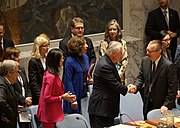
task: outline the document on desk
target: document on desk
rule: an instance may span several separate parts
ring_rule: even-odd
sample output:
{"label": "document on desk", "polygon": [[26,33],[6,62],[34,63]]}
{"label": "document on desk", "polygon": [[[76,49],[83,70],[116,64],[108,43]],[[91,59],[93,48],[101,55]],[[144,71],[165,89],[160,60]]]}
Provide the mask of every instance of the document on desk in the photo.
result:
{"label": "document on desk", "polygon": [[129,125],[128,125],[121,124],[117,125],[109,127],[110,128],[137,128],[137,126],[133,126]]}
{"label": "document on desk", "polygon": [[[176,117],[174,117],[174,123],[176,123],[180,122],[180,116]],[[166,121],[166,118],[162,118],[159,120]]]}

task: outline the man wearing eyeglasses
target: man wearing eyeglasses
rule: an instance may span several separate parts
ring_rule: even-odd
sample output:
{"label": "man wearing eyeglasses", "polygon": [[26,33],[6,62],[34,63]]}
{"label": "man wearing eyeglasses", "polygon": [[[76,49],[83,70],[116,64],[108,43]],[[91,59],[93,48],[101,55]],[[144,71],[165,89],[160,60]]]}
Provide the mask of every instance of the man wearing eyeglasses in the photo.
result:
{"label": "man wearing eyeglasses", "polygon": [[[64,58],[64,64],[66,60],[66,59],[69,55],[67,46],[68,42],[71,38],[71,37],[75,36],[82,37],[84,33],[84,23],[83,19],[82,19],[78,17],[74,17],[76,18],[72,19],[71,24],[71,34],[70,34],[66,37],[62,39],[64,40],[61,40],[59,44],[59,48],[62,50]],[[94,51],[94,47],[92,42],[91,39],[90,39],[87,37],[85,37],[86,43],[88,46],[86,54],[88,55],[90,64],[90,68],[91,70],[94,65],[96,60],[95,52]],[[91,71],[88,72],[90,73]],[[89,75],[91,74],[87,74]]]}
{"label": "man wearing eyeglasses", "polygon": [[4,37],[5,31],[4,25],[1,21],[0,24],[0,62],[3,55],[4,50],[8,47],[14,47],[14,45],[13,41],[9,39]]}
{"label": "man wearing eyeglasses", "polygon": [[161,40],[153,40],[151,41],[150,41],[146,49],[147,53],[146,51],[147,56],[143,57],[140,67],[140,71],[134,82],[134,85],[136,85],[138,89],[142,88],[144,85],[144,93],[143,97],[144,105],[143,109],[144,113],[144,116],[146,120],[146,117],[148,112],[154,109],[161,109],[162,114],[165,115],[167,114],[169,108],[170,109],[175,108],[175,101],[177,89],[177,78],[175,72],[175,68],[172,62],[165,58],[162,54],[162,45]]}

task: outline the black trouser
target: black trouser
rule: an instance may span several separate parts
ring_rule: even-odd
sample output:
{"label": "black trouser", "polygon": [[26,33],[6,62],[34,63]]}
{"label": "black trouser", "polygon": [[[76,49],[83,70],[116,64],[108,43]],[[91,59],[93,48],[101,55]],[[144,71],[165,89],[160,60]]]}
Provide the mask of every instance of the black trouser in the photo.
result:
{"label": "black trouser", "polygon": [[106,117],[90,114],[89,115],[89,116],[91,128],[100,128],[109,127],[114,125],[114,118],[112,117]]}

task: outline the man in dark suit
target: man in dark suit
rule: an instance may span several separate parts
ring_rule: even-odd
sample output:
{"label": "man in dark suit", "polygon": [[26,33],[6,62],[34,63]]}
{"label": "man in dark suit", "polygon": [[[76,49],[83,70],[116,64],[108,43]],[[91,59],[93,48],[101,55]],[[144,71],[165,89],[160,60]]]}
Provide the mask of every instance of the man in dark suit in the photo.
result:
{"label": "man in dark suit", "polygon": [[149,43],[146,50],[147,52],[147,56],[143,57],[140,67],[140,71],[138,76],[136,78],[134,84],[139,89],[144,86],[144,94],[143,98],[144,104],[144,116],[146,120],[146,117],[148,112],[153,109],[161,109],[162,114],[166,115],[168,109],[171,109],[175,107],[175,101],[177,89],[177,78],[175,72],[175,68],[172,62],[164,57],[162,54],[162,44],[160,40],[153,40],[149,42]]}
{"label": "man in dark suit", "polygon": [[[70,55],[68,54],[68,50],[67,46],[68,42],[72,36],[77,36],[82,37],[84,33],[84,23],[83,19],[79,18],[80,17],[75,17],[71,22],[71,34],[70,34],[66,37],[61,40],[59,44],[59,48],[62,50],[64,58],[65,58],[66,61],[66,58]],[[90,71],[94,65],[96,60],[96,56],[94,51],[94,47],[92,42],[91,39],[90,39],[87,37],[85,37],[86,42],[88,46],[86,54],[88,55],[90,64]],[[90,77],[91,70],[90,72],[89,70],[88,76]],[[65,64],[65,61],[64,62]]]}
{"label": "man in dark suit", "polygon": [[14,45],[13,41],[9,39],[4,37],[5,32],[4,28],[5,30],[4,25],[1,21],[0,23],[0,60],[1,62],[1,58],[5,49],[8,47],[14,47]]}
{"label": "man in dark suit", "polygon": [[171,37],[171,41],[169,49],[170,49],[172,54],[172,59],[174,63],[174,58],[177,46],[177,38],[179,37],[180,33],[180,24],[178,12],[168,7],[169,5],[169,0],[158,0],[159,2],[160,7],[150,12],[148,16],[147,22],[145,27],[145,31],[146,35],[150,37],[150,40],[159,39],[159,40],[162,39],[161,35],[162,35],[161,33],[167,32],[170,36]]}
{"label": "man in dark suit", "polygon": [[17,112],[18,103],[17,105],[18,98],[12,86],[16,81],[19,73],[19,63],[15,61],[11,60],[4,60],[0,66],[0,127],[3,128],[16,128],[17,122],[18,110]]}
{"label": "man in dark suit", "polygon": [[113,41],[109,43],[109,47],[106,51],[105,55],[100,58],[95,68],[94,74],[94,78],[93,91],[90,97],[89,104],[88,113],[89,111],[90,123],[92,128],[102,128],[112,126],[114,123],[114,118],[118,116],[119,112],[119,110],[120,94],[124,95],[128,92],[134,93],[136,90],[136,86],[132,85],[130,88],[130,86],[126,86],[122,84],[115,65],[121,60],[123,56],[122,49],[122,44],[118,42],[114,41]]}

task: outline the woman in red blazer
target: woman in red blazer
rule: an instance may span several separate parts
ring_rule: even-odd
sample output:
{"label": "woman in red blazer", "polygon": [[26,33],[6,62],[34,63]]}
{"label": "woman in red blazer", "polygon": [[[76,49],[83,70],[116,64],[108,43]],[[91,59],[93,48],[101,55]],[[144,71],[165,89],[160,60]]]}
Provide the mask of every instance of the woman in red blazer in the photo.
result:
{"label": "woman in red blazer", "polygon": [[63,57],[61,51],[58,49],[53,49],[49,51],[49,52],[46,59],[46,70],[43,77],[42,87],[39,100],[37,116],[42,123],[42,127],[45,128],[55,128],[55,123],[60,121],[64,119],[64,115],[62,107],[62,100],[67,100],[68,102],[72,102],[76,100],[76,99],[75,95],[71,95],[70,91],[64,94],[64,86],[58,74],[59,74],[60,67],[62,67],[63,63]]}

